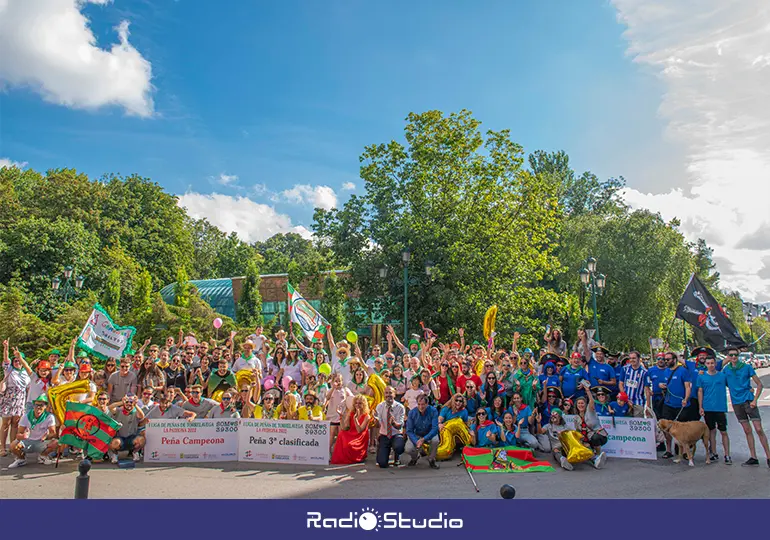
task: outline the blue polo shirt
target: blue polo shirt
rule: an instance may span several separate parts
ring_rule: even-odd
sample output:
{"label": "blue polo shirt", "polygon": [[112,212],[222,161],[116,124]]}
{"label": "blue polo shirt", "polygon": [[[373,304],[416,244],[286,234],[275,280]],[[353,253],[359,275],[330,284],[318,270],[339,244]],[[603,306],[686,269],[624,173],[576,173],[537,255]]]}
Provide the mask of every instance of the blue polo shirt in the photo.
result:
{"label": "blue polo shirt", "polygon": [[468,412],[466,409],[462,409],[454,413],[451,408],[446,406],[441,409],[439,416],[443,418],[443,422],[447,422],[455,418],[461,418],[466,423],[468,419]]}
{"label": "blue polo shirt", "polygon": [[726,375],[722,372],[718,371],[712,375],[706,372],[698,376],[698,387],[703,389],[703,402],[699,405],[704,411],[711,412],[727,412],[727,391],[726,393],[727,380]]}
{"label": "blue polo shirt", "polygon": [[722,371],[725,374],[728,388],[729,388],[731,400],[734,405],[748,402],[754,400],[754,393],[751,384],[752,377],[756,374],[754,368],[747,364],[744,364],[737,369],[733,368],[731,363],[728,363]]}
{"label": "blue polo shirt", "polygon": [[[682,408],[682,401],[685,396],[685,382],[692,382],[689,371],[685,366],[677,365],[672,372],[672,368],[666,368],[665,377],[668,383],[664,404],[673,408]],[[684,406],[689,406],[690,400],[688,399]]]}
{"label": "blue polo shirt", "polygon": [[591,386],[596,386],[600,384],[598,380],[609,381],[612,379],[616,379],[615,371],[613,367],[605,363],[600,363],[592,358],[589,362],[588,370]]}
{"label": "blue polo shirt", "polygon": [[574,370],[569,366],[564,366],[560,372],[562,379],[562,390],[565,398],[572,397],[576,398],[585,395],[585,390],[578,384],[583,380],[590,379],[588,372],[585,369],[581,368]]}
{"label": "blue polo shirt", "polygon": [[654,365],[648,369],[648,377],[651,387],[653,395],[661,397],[664,395],[664,389],[659,386],[660,383],[666,383],[667,377],[667,367],[661,368],[656,365]]}

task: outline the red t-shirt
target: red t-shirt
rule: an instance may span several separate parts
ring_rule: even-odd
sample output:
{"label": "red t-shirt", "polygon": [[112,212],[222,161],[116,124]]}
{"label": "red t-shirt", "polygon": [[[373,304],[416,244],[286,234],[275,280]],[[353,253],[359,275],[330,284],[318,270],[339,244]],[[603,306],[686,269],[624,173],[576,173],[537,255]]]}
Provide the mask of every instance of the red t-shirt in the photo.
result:
{"label": "red t-shirt", "polygon": [[482,382],[479,376],[473,373],[470,377],[466,377],[463,373],[457,379],[458,392],[459,391],[463,393],[466,391],[465,384],[467,380],[472,380],[476,385],[477,392],[481,387]]}

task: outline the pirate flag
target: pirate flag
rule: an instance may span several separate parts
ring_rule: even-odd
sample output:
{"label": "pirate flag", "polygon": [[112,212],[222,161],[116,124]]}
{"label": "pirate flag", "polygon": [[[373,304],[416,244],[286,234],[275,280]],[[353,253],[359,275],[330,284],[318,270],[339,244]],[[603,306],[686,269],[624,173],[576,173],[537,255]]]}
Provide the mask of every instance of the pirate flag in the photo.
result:
{"label": "pirate flag", "polygon": [[736,328],[727,316],[723,308],[694,274],[693,274],[678,305],[676,313],[677,317],[687,322],[700,332],[704,340],[717,351],[724,351],[728,346],[743,347],[747,345]]}

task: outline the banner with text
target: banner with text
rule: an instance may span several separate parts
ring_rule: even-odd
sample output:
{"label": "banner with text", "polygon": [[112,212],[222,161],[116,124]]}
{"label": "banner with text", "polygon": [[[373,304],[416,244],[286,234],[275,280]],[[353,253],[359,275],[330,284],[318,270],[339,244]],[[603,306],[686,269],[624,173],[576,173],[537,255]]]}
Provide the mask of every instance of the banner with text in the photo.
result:
{"label": "banner with text", "polygon": [[78,337],[78,346],[93,355],[105,360],[109,358],[120,359],[125,355],[133,352],[132,347],[133,338],[136,331],[134,327],[128,326],[123,327],[115,324],[108,313],[97,303]]}
{"label": "banner with text", "polygon": [[[601,448],[609,457],[657,460],[656,448],[657,444],[655,436],[655,420],[650,418],[643,418],[615,417],[614,426],[612,417],[599,416],[603,428],[607,431],[608,443]],[[571,415],[564,415],[565,422],[569,425],[573,425],[575,416]]]}
{"label": "banner with text", "polygon": [[303,463],[319,465],[326,465],[329,461],[330,422],[255,419],[241,419],[238,434],[239,442],[238,461],[269,463]]}
{"label": "banner with text", "polygon": [[144,454],[145,462],[163,463],[178,462],[213,462],[236,461],[238,457],[238,435],[239,419],[203,419],[190,422],[186,420],[151,420],[146,427],[146,444]]}

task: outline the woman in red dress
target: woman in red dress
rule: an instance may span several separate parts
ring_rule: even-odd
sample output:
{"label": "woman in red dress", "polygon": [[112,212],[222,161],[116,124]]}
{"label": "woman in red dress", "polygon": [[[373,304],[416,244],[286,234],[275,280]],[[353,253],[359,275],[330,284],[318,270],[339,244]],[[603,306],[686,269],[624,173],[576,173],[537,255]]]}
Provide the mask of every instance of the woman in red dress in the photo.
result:
{"label": "woman in red dress", "polygon": [[341,415],[341,422],[340,429],[331,460],[331,464],[351,464],[364,462],[366,458],[369,439],[369,425],[371,418],[368,403],[363,395],[357,394],[352,400],[352,410],[348,409]]}

